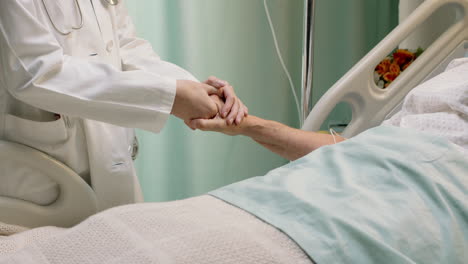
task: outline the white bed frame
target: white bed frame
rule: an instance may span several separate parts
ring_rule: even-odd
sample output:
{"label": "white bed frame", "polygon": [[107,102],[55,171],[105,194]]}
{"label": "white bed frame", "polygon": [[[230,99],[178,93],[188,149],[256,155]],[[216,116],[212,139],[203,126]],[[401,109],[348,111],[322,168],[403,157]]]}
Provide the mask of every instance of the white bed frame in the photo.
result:
{"label": "white bed frame", "polygon": [[[321,125],[338,102],[348,102],[352,108],[353,119],[344,132],[344,137],[351,137],[369,128],[380,124],[398,105],[410,90],[425,79],[438,73],[452,58],[464,56],[468,37],[468,11],[468,0],[430,0],[421,5],[404,23],[400,25],[344,76],[323,96],[307,118],[303,128],[307,130],[315,131],[319,130]],[[21,162],[28,168],[45,172],[50,178],[58,183],[60,190],[60,195],[55,202],[47,206],[42,206],[21,200],[4,197],[0,197],[0,222],[30,227],[49,225],[67,227],[72,226],[98,211],[95,193],[85,181],[69,168],[50,157],[34,149],[10,142],[0,141],[0,170],[12,162]],[[451,27],[436,41],[386,90],[379,89],[374,83],[373,73],[376,65],[396,47],[403,40],[432,14],[445,4],[453,4],[457,5],[463,17],[461,21]]]}
{"label": "white bed frame", "polygon": [[[397,27],[334,85],[324,95],[315,106],[305,121],[302,129],[310,131],[318,131],[328,116],[338,103],[345,102],[349,104],[352,110],[352,119],[342,134],[346,138],[352,137],[363,131],[381,124],[387,117],[392,115],[399,107],[406,94],[423,81],[440,73],[452,59],[463,57],[468,49],[468,0],[428,0],[422,4],[401,24]],[[404,40],[440,8],[448,4],[455,5],[460,16],[460,21],[453,25],[444,33],[407,69],[386,89],[378,88],[374,80],[374,70],[381,60],[393,51]]]}

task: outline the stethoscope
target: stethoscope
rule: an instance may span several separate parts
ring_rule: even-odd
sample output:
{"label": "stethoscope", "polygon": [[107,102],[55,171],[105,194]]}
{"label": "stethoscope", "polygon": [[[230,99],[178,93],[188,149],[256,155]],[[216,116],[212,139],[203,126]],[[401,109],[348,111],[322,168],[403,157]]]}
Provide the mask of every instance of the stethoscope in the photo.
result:
{"label": "stethoscope", "polygon": [[[65,32],[59,29],[55,24],[47,8],[47,6],[44,1],[45,0],[42,0],[46,13],[51,23],[55,30],[61,34],[61,35],[65,35],[65,36],[70,34],[75,30],[80,30],[83,26],[84,25],[83,16],[82,10],[78,0],[74,0],[75,3],[80,17],[80,22],[78,26],[71,26],[72,30],[67,31]],[[110,5],[116,6],[119,2],[119,0],[104,0]]]}

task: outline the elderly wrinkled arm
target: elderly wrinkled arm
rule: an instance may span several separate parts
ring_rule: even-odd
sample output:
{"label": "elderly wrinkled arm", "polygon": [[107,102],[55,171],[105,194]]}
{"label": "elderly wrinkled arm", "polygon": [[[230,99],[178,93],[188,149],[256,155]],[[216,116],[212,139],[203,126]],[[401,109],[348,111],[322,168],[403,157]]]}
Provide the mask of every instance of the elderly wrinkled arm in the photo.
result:
{"label": "elderly wrinkled arm", "polygon": [[346,140],[339,136],[335,136],[313,132],[305,131],[289,127],[276,121],[265,120],[255,116],[248,115],[240,125],[227,125],[225,120],[219,117],[211,120],[204,120],[200,119],[191,121],[190,126],[194,129],[199,129],[205,131],[214,131],[224,133],[230,135],[243,135],[249,137],[271,151],[289,160],[295,160],[323,146],[337,143]]}
{"label": "elderly wrinkled arm", "polygon": [[325,145],[331,145],[342,141],[346,139],[339,136],[335,136],[335,139],[330,135],[296,129],[274,121],[266,120],[253,116],[250,120],[246,120],[245,124],[244,135],[250,137],[257,142],[277,154],[289,160],[295,160]]}

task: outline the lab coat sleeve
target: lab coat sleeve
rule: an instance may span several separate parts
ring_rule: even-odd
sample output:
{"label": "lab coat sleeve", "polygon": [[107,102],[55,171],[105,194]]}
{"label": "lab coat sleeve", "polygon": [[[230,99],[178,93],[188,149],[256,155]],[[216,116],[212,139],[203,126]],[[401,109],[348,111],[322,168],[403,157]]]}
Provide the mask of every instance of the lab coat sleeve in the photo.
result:
{"label": "lab coat sleeve", "polygon": [[176,79],[180,79],[198,81],[193,75],[184,69],[172,63],[162,60],[154,51],[151,45],[148,41],[137,37],[135,27],[123,2],[116,6],[116,10],[118,34],[122,63],[122,68],[125,70],[143,70]]}
{"label": "lab coat sleeve", "polygon": [[109,64],[90,61],[86,58],[73,57],[65,55],[61,47],[44,21],[36,15],[38,11],[35,5],[40,1],[26,0],[8,0],[0,2],[0,80],[0,85],[3,84],[11,95],[19,100],[38,108],[57,113],[105,122],[124,127],[138,128],[154,132],[159,132],[170,114],[175,96],[176,79],[155,73],[141,70],[129,71],[122,71]]}

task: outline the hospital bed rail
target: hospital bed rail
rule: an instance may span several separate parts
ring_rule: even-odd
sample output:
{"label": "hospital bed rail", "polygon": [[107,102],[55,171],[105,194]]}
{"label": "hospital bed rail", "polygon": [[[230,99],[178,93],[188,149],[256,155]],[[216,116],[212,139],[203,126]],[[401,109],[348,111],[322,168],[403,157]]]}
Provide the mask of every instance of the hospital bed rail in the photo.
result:
{"label": "hospital bed rail", "polygon": [[[398,26],[363,58],[325,93],[313,108],[304,123],[302,129],[310,131],[318,131],[328,116],[338,103],[343,102],[350,104],[352,115],[352,119],[341,135],[348,138],[352,137],[367,129],[377,126],[398,108],[405,96],[416,86],[425,80],[441,72],[451,59],[465,56],[463,51],[467,48],[468,38],[468,0],[428,0],[423,3],[402,23]],[[427,48],[423,54],[408,67],[387,89],[378,88],[374,80],[374,70],[381,60],[390,54],[405,39],[437,11],[447,5],[451,5],[457,10],[460,20],[447,29],[444,33]]]}

